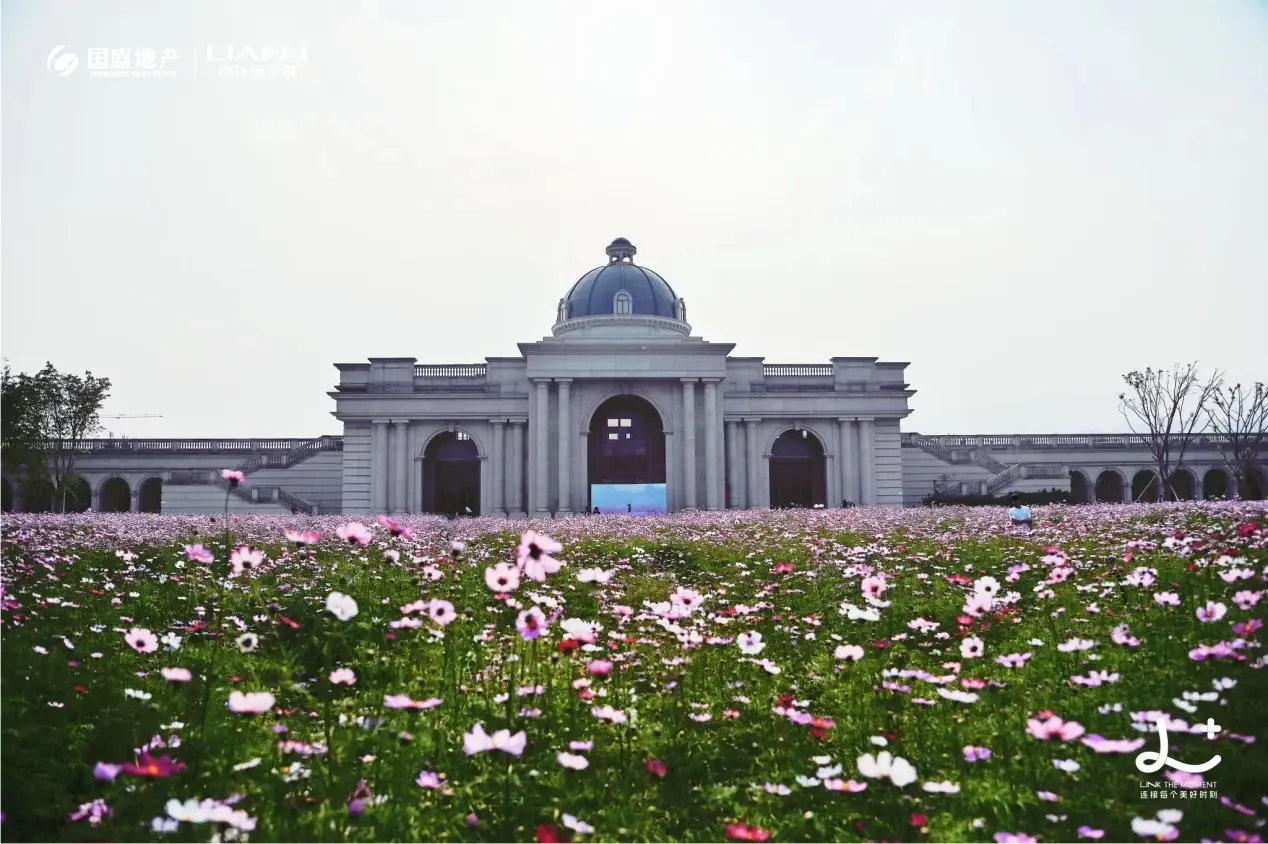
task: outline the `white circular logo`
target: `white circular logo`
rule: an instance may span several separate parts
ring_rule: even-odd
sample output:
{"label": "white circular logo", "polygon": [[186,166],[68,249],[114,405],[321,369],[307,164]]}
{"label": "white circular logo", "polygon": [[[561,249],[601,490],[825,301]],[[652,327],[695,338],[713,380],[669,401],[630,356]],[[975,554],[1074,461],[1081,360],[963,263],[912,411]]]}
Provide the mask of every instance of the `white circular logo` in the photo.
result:
{"label": "white circular logo", "polygon": [[59,45],[50,52],[46,62],[48,70],[53,74],[64,77],[68,76],[74,72],[78,65],[78,57],[72,53],[62,53],[66,49],[65,45]]}

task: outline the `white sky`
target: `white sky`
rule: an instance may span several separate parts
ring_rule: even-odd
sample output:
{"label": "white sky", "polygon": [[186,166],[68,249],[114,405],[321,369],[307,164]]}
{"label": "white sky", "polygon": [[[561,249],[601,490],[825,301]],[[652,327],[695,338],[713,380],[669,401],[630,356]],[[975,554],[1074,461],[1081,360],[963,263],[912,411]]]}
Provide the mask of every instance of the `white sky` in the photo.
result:
{"label": "white sky", "polygon": [[[1124,431],[1116,400],[1123,371],[1195,359],[1245,380],[1268,379],[1268,3],[1251,0],[963,0],[959,2],[693,0],[621,2],[352,0],[21,1],[3,3],[3,285],[1,349],[15,370],[89,369],[116,384],[105,413],[161,413],[164,418],[107,422],[127,436],[308,436],[333,432],[333,363],[409,355],[424,363],[476,362],[549,334],[558,298],[621,235],[687,300],[694,333],[773,363],[825,362],[835,354],[908,361],[914,411],[904,428],[929,433]],[[229,45],[308,47],[296,79],[218,79],[204,55]],[[89,48],[180,49],[176,79],[90,78]],[[80,60],[65,78],[48,70],[48,53],[59,44]]]}

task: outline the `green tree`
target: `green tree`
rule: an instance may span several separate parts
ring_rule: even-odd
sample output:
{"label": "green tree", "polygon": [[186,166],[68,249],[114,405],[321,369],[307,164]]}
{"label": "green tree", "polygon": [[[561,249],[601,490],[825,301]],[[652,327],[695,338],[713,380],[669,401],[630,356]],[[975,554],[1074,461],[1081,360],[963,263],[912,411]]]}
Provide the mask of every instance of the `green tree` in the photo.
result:
{"label": "green tree", "polygon": [[38,488],[44,478],[52,492],[53,509],[64,512],[67,496],[77,477],[73,471],[83,441],[101,430],[100,411],[112,384],[108,378],[98,378],[87,372],[83,375],[59,372],[50,362],[34,376],[21,373],[14,377],[6,367],[3,378],[3,449],[5,466],[22,478],[24,487]]}

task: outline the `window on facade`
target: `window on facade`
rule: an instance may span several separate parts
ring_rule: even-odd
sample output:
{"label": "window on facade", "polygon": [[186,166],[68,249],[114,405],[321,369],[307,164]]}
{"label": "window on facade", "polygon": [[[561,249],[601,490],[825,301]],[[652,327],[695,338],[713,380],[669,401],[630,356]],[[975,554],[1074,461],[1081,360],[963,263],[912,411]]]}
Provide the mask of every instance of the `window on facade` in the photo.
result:
{"label": "window on facade", "polygon": [[470,440],[470,436],[468,433],[461,431],[456,431],[456,438],[461,441],[466,440]]}
{"label": "window on facade", "polygon": [[630,296],[626,291],[621,291],[616,294],[614,301],[614,314],[630,314],[632,311],[632,301]]}
{"label": "window on facade", "polygon": [[620,436],[616,433],[609,433],[608,435],[608,439],[611,440],[618,440]]}

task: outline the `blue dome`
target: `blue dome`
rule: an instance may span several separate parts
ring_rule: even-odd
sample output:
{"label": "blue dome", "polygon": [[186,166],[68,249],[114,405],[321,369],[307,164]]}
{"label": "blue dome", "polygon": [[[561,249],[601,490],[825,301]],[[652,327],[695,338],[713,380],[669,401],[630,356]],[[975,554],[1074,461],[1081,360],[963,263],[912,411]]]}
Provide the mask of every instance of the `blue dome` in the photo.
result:
{"label": "blue dome", "polygon": [[565,298],[565,309],[561,315],[565,320],[589,316],[617,314],[617,294],[624,290],[630,297],[630,309],[620,313],[657,316],[672,319],[676,318],[678,297],[668,283],[655,271],[633,264],[632,259],[637,250],[625,238],[618,238],[607,249],[610,263],[587,272],[572,287]]}

